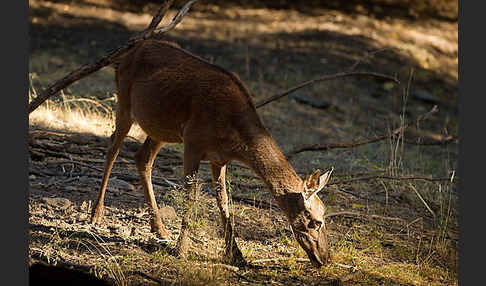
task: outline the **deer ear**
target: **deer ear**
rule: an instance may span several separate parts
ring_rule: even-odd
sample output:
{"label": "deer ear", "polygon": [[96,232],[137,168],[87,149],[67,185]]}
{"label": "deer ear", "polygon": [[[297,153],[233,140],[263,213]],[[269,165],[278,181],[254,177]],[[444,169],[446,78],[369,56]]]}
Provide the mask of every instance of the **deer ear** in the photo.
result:
{"label": "deer ear", "polygon": [[319,185],[318,189],[320,190],[327,184],[334,169],[332,166],[331,169],[325,173],[321,176],[320,175],[319,181]]}
{"label": "deer ear", "polygon": [[318,169],[315,171],[304,180],[305,189],[311,191],[316,188],[319,184],[319,182],[320,170]]}
{"label": "deer ear", "polygon": [[320,171],[318,170],[314,172],[310,177],[305,180],[305,183],[307,195],[307,199],[308,199],[313,195],[319,192],[327,184],[334,169],[335,168],[331,167],[331,170],[327,171],[327,172],[320,176]]}

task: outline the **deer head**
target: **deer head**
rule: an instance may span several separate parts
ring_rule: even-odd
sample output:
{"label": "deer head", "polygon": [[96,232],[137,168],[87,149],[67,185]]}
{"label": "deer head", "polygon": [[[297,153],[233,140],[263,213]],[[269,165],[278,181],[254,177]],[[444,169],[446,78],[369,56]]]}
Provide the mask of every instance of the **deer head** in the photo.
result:
{"label": "deer head", "polygon": [[325,212],[326,208],[320,198],[316,195],[328,182],[333,169],[332,169],[320,176],[320,170],[317,170],[303,181],[302,188],[302,192],[290,194],[286,203],[287,207],[286,212],[290,222],[293,231],[298,242],[307,254],[310,260],[314,265],[319,266],[327,263],[330,257],[328,249],[327,237],[325,223]]}

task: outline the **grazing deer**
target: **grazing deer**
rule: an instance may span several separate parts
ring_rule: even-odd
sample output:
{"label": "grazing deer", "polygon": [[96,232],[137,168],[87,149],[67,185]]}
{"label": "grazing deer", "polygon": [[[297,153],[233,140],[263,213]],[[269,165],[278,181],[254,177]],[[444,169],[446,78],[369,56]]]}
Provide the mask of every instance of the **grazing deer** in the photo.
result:
{"label": "grazing deer", "polygon": [[[96,224],[102,217],[104,197],[109,176],[121,144],[135,120],[148,136],[134,158],[140,176],[146,202],[151,209],[151,230],[166,240],[169,236],[160,218],[151,182],[151,171],[156,155],[165,143],[184,143],[183,163],[186,189],[194,188],[189,177],[196,176],[201,160],[209,160],[224,232],[226,249],[225,257],[233,264],[244,263],[244,258],[236,243],[230,220],[225,182],[226,165],[232,160],[240,161],[251,168],[264,182],[281,209],[287,217],[298,242],[306,252],[313,264],[319,266],[328,262],[329,256],[324,215],[325,206],[316,194],[328,181],[332,170],[320,175],[319,169],[304,180],[299,177],[281,152],[274,140],[262,123],[247,89],[237,76],[190,53],[171,42],[149,39],[142,42],[118,60],[116,67],[116,83],[118,90],[118,104],[116,112],[116,128],[111,138],[111,144],[108,149],[104,167],[104,173],[96,206],[93,210],[91,221]],[[187,229],[187,209],[184,214],[181,231],[177,243],[177,253],[184,258],[188,248]]]}

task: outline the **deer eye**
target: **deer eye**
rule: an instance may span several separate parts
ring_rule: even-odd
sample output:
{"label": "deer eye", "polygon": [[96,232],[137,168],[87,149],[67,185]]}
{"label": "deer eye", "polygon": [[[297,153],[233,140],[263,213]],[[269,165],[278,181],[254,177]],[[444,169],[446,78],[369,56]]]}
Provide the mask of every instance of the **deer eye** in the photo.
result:
{"label": "deer eye", "polygon": [[315,220],[311,220],[308,225],[308,228],[311,229],[319,230],[320,229],[322,225],[322,221]]}

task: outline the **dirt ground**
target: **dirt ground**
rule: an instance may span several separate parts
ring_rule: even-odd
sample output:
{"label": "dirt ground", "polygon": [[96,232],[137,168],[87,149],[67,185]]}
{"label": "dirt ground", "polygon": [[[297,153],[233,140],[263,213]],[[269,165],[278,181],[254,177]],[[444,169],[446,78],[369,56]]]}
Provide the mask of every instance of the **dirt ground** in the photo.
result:
{"label": "dirt ground", "polygon": [[[316,169],[335,168],[331,184],[320,196],[328,207],[327,225],[333,263],[321,269],[312,268],[303,251],[294,240],[286,220],[258,178],[240,163],[233,163],[228,169],[238,243],[252,267],[238,269],[221,263],[222,244],[219,217],[207,163],[203,163],[200,172],[201,188],[193,229],[191,254],[186,262],[170,254],[174,243],[162,244],[150,231],[148,216],[133,160],[141,141],[133,138],[126,138],[110,179],[103,224],[95,227],[87,223],[100,184],[108,137],[71,130],[58,130],[31,122],[29,129],[29,257],[31,263],[38,261],[86,270],[116,285],[420,285],[457,285],[457,184],[448,182],[457,168],[457,144],[419,145],[425,142],[436,143],[458,134],[458,48],[457,21],[442,17],[410,18],[364,12],[359,13],[327,7],[308,11],[300,9],[274,9],[198,3],[177,28],[163,37],[206,59],[240,75],[257,102],[306,80],[351,69],[397,75],[401,85],[369,77],[355,77],[321,83],[297,92],[298,96],[326,104],[324,109],[304,104],[292,95],[258,109],[263,121],[285,154],[306,146],[353,142],[387,134],[403,121],[411,121],[437,105],[440,110],[404,133],[408,145],[390,139],[356,148],[338,148],[325,151],[298,153],[289,160],[299,175],[305,176]],[[113,6],[114,0],[54,1],[30,0],[30,52],[29,73],[35,75],[31,86],[39,90],[79,66],[93,61],[124,42],[150,22],[154,4],[141,7]],[[171,144],[158,154],[152,177],[157,201],[172,238],[176,240],[180,225],[181,194],[173,184],[179,184],[182,171],[182,148]],[[116,91],[113,81],[113,70],[109,66],[64,90],[70,96],[102,101],[109,100]],[[385,178],[414,177],[409,180]],[[170,10],[169,19],[177,12]]]}

